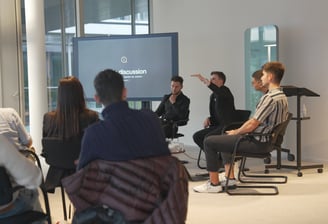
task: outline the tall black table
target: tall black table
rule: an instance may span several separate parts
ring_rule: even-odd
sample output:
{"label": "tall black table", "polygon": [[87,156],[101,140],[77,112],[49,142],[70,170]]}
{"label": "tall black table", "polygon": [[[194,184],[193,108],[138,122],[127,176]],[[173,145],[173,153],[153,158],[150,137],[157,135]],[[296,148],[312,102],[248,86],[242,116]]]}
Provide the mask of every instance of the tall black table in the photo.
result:
{"label": "tall black table", "polygon": [[[314,97],[319,97],[320,95],[308,89],[303,87],[287,86],[282,86],[284,92],[287,97],[296,96],[297,100],[297,110],[296,117],[293,117],[292,120],[296,120],[296,142],[297,140],[296,148],[297,146],[296,154],[297,152],[296,161],[296,166],[294,165],[285,165],[281,164],[281,161],[277,161],[277,165],[266,165],[266,169],[269,168],[278,168],[297,169],[298,171],[297,175],[300,177],[303,175],[301,171],[303,169],[313,169],[317,168],[318,173],[322,173],[323,171],[323,164],[303,165],[302,166],[301,149],[301,121],[311,119],[308,116],[304,117],[301,114],[301,97],[303,96]],[[277,160],[281,160],[281,156],[280,154],[277,156]],[[282,153],[280,151],[276,153]]]}

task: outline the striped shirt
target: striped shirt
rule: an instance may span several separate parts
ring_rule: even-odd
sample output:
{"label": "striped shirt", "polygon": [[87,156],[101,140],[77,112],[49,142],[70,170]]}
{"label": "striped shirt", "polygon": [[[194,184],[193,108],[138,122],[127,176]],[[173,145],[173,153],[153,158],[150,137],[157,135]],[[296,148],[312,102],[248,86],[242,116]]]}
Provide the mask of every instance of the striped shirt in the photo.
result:
{"label": "striped shirt", "polygon": [[[253,118],[262,123],[254,130],[254,133],[271,133],[274,127],[288,119],[288,103],[287,98],[281,88],[277,88],[269,91],[264,95],[261,98],[256,108],[255,114],[254,114]],[[265,142],[269,141],[269,137],[254,137],[261,142]]]}

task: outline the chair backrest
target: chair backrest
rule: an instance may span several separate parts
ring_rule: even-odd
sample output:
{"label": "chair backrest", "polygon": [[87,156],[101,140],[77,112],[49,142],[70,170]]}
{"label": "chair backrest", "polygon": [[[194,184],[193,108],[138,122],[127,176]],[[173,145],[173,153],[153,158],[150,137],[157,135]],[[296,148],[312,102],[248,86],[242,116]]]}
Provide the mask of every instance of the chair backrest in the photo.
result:
{"label": "chair backrest", "polygon": [[251,111],[249,110],[241,110],[239,109],[235,111],[236,122],[244,122],[248,120],[251,113]]}
{"label": "chair backrest", "polygon": [[75,163],[74,163],[78,158],[80,153],[81,145],[81,141],[79,138],[75,138],[71,140],[64,140],[57,138],[46,137],[42,139],[42,143],[43,149],[41,154],[49,165],[52,166],[59,168],[68,169],[75,169],[76,167]]}
{"label": "chair backrest", "polygon": [[[274,127],[271,133],[251,133],[247,135],[242,136],[236,143],[234,147],[237,149],[240,142],[243,138],[250,136],[259,136],[268,137],[270,138],[269,142],[268,147],[270,147],[270,151],[274,150],[278,140],[283,136],[292,117],[292,113],[288,113],[287,120],[279,124]],[[242,152],[238,151],[238,155],[243,156],[250,157],[254,157],[265,158],[266,156],[270,156],[270,152],[266,151],[260,153],[256,153]]]}
{"label": "chair backrest", "polygon": [[186,117],[186,119],[175,121],[173,121],[172,130],[172,132],[173,136],[166,136],[168,137],[174,139],[172,138],[177,138],[182,137],[185,135],[181,133],[178,133],[178,128],[179,126],[183,126],[187,125],[187,124],[189,120],[189,115],[190,111],[188,110]]}
{"label": "chair backrest", "polygon": [[242,126],[244,122],[246,122],[248,120],[251,113],[251,111],[249,110],[243,110],[237,109],[239,110],[235,110],[235,120],[231,123],[224,126],[221,131],[223,135],[228,130],[236,129]]}
{"label": "chair backrest", "polygon": [[186,115],[186,118],[182,120],[175,121],[177,127],[178,126],[183,126],[187,125],[187,124],[189,120],[189,116],[190,112],[189,109]]}
{"label": "chair backrest", "polygon": [[292,113],[288,113],[288,115],[287,120],[279,124],[274,128],[271,136],[270,143],[274,146],[278,146],[280,147],[282,143],[284,134],[285,134],[287,127],[292,117]]}

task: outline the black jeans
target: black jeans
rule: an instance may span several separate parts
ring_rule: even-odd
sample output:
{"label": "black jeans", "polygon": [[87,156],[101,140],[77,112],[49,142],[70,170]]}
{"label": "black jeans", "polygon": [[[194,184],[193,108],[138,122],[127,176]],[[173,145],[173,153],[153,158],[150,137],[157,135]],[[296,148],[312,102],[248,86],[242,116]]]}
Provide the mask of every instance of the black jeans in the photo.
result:
{"label": "black jeans", "polygon": [[[194,142],[200,147],[200,150],[204,150],[204,141],[207,137],[217,135],[221,135],[223,126],[211,126],[211,127],[200,130],[195,133],[194,132],[193,138]],[[231,155],[227,154],[222,156],[222,154],[221,153],[218,153],[211,155],[213,160],[214,158],[217,162],[216,170],[217,172],[220,168],[224,168],[224,165],[226,162],[231,160]]]}
{"label": "black jeans", "polygon": [[204,139],[209,136],[214,135],[221,135],[222,130],[222,126],[210,126],[210,127],[200,130],[194,133],[193,138],[194,141],[203,151],[204,147]]}

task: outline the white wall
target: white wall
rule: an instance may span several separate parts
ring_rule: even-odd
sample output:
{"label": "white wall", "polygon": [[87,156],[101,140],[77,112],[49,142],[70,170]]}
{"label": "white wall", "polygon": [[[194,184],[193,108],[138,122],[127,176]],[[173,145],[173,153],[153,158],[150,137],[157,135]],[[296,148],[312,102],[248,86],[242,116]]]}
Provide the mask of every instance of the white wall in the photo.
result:
{"label": "white wall", "polygon": [[[306,87],[320,94],[320,97],[310,97],[302,99],[306,104],[311,119],[302,123],[302,159],[309,161],[328,161],[328,153],[326,149],[328,142],[328,137],[325,130],[328,125],[328,119],[324,118],[328,111],[327,97],[328,93],[327,85],[326,66],[328,60],[328,16],[327,12],[328,6],[328,1],[320,0],[228,0],[153,0],[153,25],[152,32],[156,33],[167,32],[179,32],[179,66],[180,74],[185,80],[184,91],[191,99],[191,112],[188,126],[180,129],[187,135],[183,140],[186,144],[193,145],[192,134],[201,127],[203,120],[208,114],[208,102],[210,91],[197,80],[191,78],[190,74],[198,72],[208,76],[211,70],[222,70],[227,76],[227,85],[232,91],[235,97],[236,108],[245,108],[244,49],[243,35],[247,28],[261,25],[274,24],[279,27],[279,58],[286,66],[286,73],[282,84]],[[295,121],[292,121],[287,131],[285,142],[285,146],[290,147],[295,153],[296,143],[296,128]],[[289,100],[291,112],[296,113],[296,98],[292,96]]]}

